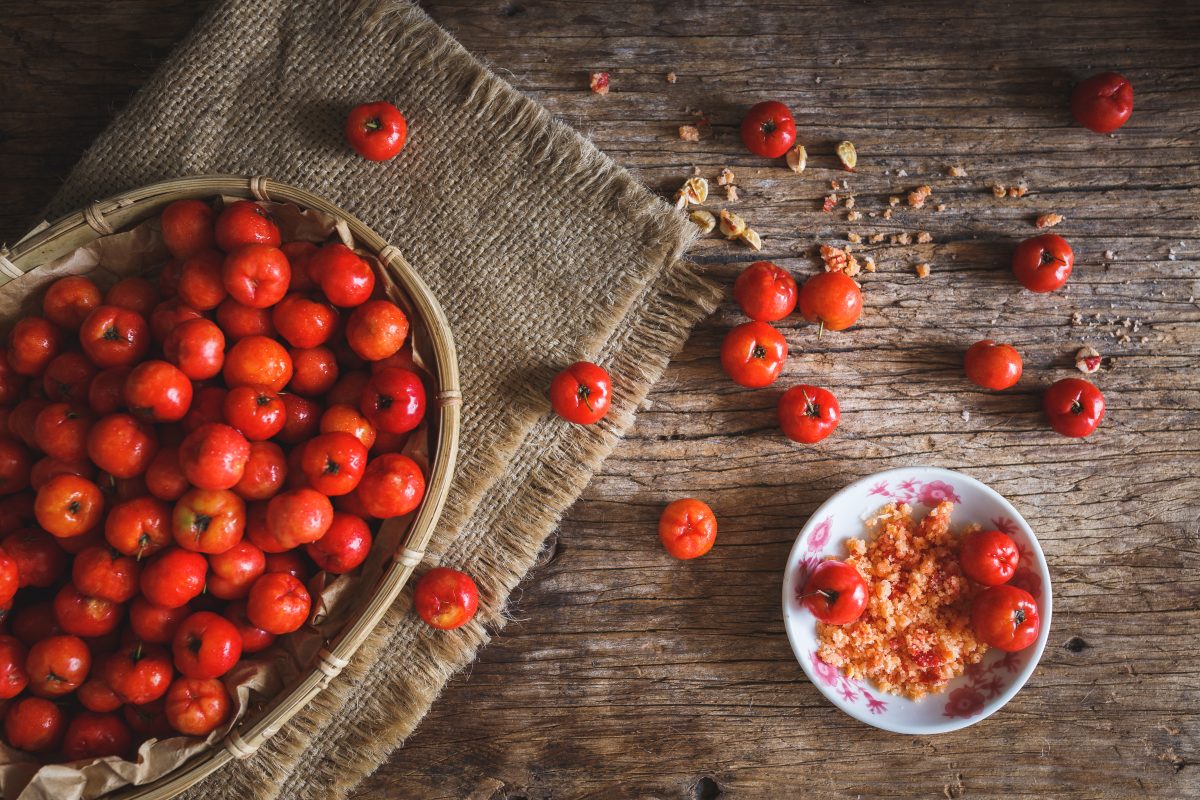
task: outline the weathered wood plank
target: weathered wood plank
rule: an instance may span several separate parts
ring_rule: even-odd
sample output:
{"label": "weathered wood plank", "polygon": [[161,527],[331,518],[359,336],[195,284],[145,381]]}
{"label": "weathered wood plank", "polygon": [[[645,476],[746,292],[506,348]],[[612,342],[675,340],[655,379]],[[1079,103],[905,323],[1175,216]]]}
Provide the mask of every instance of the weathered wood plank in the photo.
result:
{"label": "weathered wood plank", "polygon": [[[804,276],[816,271],[815,245],[855,234],[932,232],[929,245],[862,244],[880,270],[863,278],[866,312],[855,330],[822,338],[795,317],[781,324],[793,352],[779,385],[816,381],[837,391],[845,415],[839,433],[818,448],[793,447],[774,428],[776,390],[742,391],[722,377],[716,351],[739,314],[728,302],[694,333],[627,438],[566,519],[542,565],[512,599],[512,621],[465,676],[454,682],[412,739],[362,787],[361,797],[760,797],[1193,797],[1200,793],[1200,670],[1195,663],[1199,634],[1200,460],[1200,306],[1200,59],[1200,8],[1171,2],[963,4],[948,2],[861,4],[818,0],[790,3],[460,2],[425,4],[467,46],[667,196],[698,166],[711,179],[723,165],[734,169],[743,198],[733,206],[764,236],[764,255]],[[967,470],[1011,498],[1039,533],[1054,575],[1056,604],[1050,647],[1028,687],[998,715],[963,732],[928,738],[894,736],[862,726],[830,707],[802,675],[783,637],[778,598],[781,566],[802,521],[829,493],[862,474],[913,462]],[[200,12],[203,2],[16,2],[0,22],[0,75],[9,89],[0,123],[0,234],[14,239],[82,148]],[[1041,388],[1072,373],[1072,353],[1089,342],[1113,361],[1097,379],[1110,404],[1103,430],[1086,442],[1067,442],[1044,429],[1038,408]],[[1006,268],[1013,241],[1033,233],[1032,219],[1050,210],[1062,214],[1079,263],[1066,291],[1048,297],[1018,292]],[[802,177],[744,153],[735,130],[744,107],[767,96],[785,99],[797,113],[811,165]],[[1113,139],[1072,127],[1064,100],[1074,79],[1107,67],[1129,74],[1138,90],[1134,120]],[[682,494],[708,499],[722,522],[718,548],[699,562],[674,563],[661,550],[653,529],[663,503]],[[963,382],[961,350],[983,335],[1013,340],[1025,357],[1026,376],[1013,392],[993,396]],[[728,284],[755,253],[713,237],[693,251],[704,268]],[[891,221],[880,218],[887,196],[929,182],[946,211],[900,209]],[[847,179],[863,220],[819,211],[831,179]],[[711,134],[695,145],[678,141],[674,130],[698,109],[711,121]],[[846,137],[859,146],[859,173],[837,170],[832,144]],[[602,99],[586,91],[588,71],[610,70],[615,91]],[[1019,200],[996,200],[989,186],[1026,179],[1031,192]],[[934,268],[922,282],[911,268],[920,259]],[[965,166],[969,177],[949,178],[949,165]]]}

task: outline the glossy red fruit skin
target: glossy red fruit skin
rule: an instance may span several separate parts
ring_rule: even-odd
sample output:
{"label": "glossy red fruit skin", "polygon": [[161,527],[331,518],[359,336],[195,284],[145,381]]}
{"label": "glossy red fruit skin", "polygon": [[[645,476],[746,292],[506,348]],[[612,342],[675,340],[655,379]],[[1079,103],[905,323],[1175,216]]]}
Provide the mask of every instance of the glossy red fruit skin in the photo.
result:
{"label": "glossy red fruit skin", "polygon": [[24,376],[37,376],[42,374],[52,360],[62,351],[64,339],[62,330],[44,318],[36,317],[27,317],[17,321],[10,333],[6,360],[13,371]]}
{"label": "glossy red fruit skin", "polygon": [[174,508],[172,516],[172,530],[175,542],[181,547],[197,552],[209,554],[222,553],[234,546],[243,537],[245,522],[245,504],[241,498],[229,490],[192,489],[180,498]]}
{"label": "glossy red fruit skin", "polygon": [[89,431],[95,420],[94,414],[82,406],[65,403],[53,403],[41,409],[34,423],[34,438],[41,450],[49,456],[64,461],[77,461],[87,457],[86,439]]}
{"label": "glossy red fruit skin", "polygon": [[0,552],[0,608],[8,608],[11,604],[13,598],[20,586],[20,578],[16,561],[6,553]]}
{"label": "glossy red fruit skin", "polygon": [[181,299],[177,298],[164,301],[155,307],[151,313],[148,321],[153,340],[159,342],[165,342],[176,327],[189,320],[203,318],[202,312],[190,306]]}
{"label": "glossy red fruit skin", "polygon": [[817,565],[807,580],[802,593],[804,606],[820,621],[832,625],[841,625],[853,622],[859,618],[865,609],[868,601],[868,591],[866,583],[856,568],[841,561],[827,560]]}
{"label": "glossy red fruit skin", "polygon": [[147,489],[156,499],[173,502],[183,495],[190,486],[179,462],[178,447],[164,447],[159,451],[151,462],[144,476]]}
{"label": "glossy red fruit skin", "polygon": [[778,406],[780,424],[786,437],[794,441],[807,444],[819,442],[835,430],[840,420],[840,407],[834,395],[824,388],[803,384],[791,388],[781,396]]}
{"label": "glossy red fruit skin", "polygon": [[77,714],[67,725],[63,740],[63,754],[66,760],[70,762],[116,756],[128,759],[133,749],[133,735],[127,724],[116,714],[84,711]]}
{"label": "glossy red fruit skin", "polygon": [[1067,281],[1073,269],[1074,257],[1072,249],[1066,240],[1055,234],[1044,234],[1026,239],[1020,243],[1014,252],[1012,262],[1013,273],[1024,287],[1036,293],[1048,293],[1062,287]]}
{"label": "glossy red fruit skin", "polygon": [[273,442],[251,442],[250,453],[242,479],[234,486],[233,491],[245,500],[250,501],[268,500],[280,491],[286,482],[288,470],[285,455],[279,445]]}
{"label": "glossy red fruit skin", "polygon": [[276,438],[286,444],[296,444],[304,441],[315,435],[318,431],[322,409],[321,405],[315,401],[293,393],[284,393],[281,397],[287,410],[287,416],[284,427]]}
{"label": "glossy red fruit skin", "polygon": [[136,642],[124,646],[105,660],[100,671],[101,677],[123,702],[138,705],[154,702],[166,693],[174,676],[171,657],[166,648],[159,645]]}
{"label": "glossy red fruit skin", "polygon": [[379,101],[356,106],[348,115],[345,126],[346,139],[352,148],[361,156],[372,161],[386,161],[396,156],[404,147],[407,136],[407,122],[402,113],[392,104],[384,101]]}
{"label": "glossy red fruit skin", "polygon": [[198,428],[187,436],[180,445],[179,455],[181,468],[191,484],[201,489],[216,490],[232,489],[241,479],[250,453],[250,445],[246,438],[233,427],[219,423],[208,423]]}
{"label": "glossy red fruit skin", "polygon": [[219,326],[229,341],[233,342],[248,336],[274,336],[275,330],[272,321],[272,310],[255,308],[241,304],[232,298],[228,298],[217,307],[216,319]]}
{"label": "glossy red fruit skin", "polygon": [[191,380],[177,367],[165,361],[149,360],[136,365],[127,378],[123,392],[124,403],[133,415],[152,423],[162,423],[178,421],[185,416],[192,403],[193,391]]}
{"label": "glossy red fruit skin", "polygon": [[215,597],[225,600],[241,599],[247,595],[252,584],[266,569],[266,557],[262,550],[248,540],[241,540],[225,552],[209,556],[210,571],[207,583],[207,591]]}
{"label": "glossy red fruit skin", "polygon": [[7,700],[17,696],[26,688],[29,682],[29,677],[25,666],[27,658],[27,649],[15,636],[0,635],[0,700]]}
{"label": "glossy red fruit skin", "polygon": [[218,250],[206,250],[195,254],[184,261],[180,274],[178,289],[179,299],[187,306],[202,312],[216,308],[228,295],[223,278],[224,257]]}
{"label": "glossy red fruit skin", "polygon": [[1043,406],[1047,419],[1054,430],[1064,436],[1074,438],[1087,437],[1096,430],[1105,414],[1105,400],[1099,389],[1084,379],[1067,378],[1057,381],[1046,392],[1043,399]]}
{"label": "glossy red fruit skin", "polygon": [[[608,372],[594,363],[582,361],[572,364],[557,374],[551,381],[549,392],[552,408],[559,417],[575,424],[594,424],[606,415],[611,405],[612,393],[612,381]],[[379,423],[373,416],[365,403],[361,409],[378,430],[388,433],[404,433],[404,430],[394,430]],[[372,378],[366,391],[371,392],[380,370]],[[421,397],[423,406],[424,394],[422,389]],[[364,399],[364,403],[370,397],[369,393]]]}
{"label": "glossy red fruit skin", "polygon": [[336,357],[331,349],[323,347],[303,349],[294,348],[287,351],[293,363],[293,374],[287,388],[292,392],[309,397],[320,397],[328,393],[336,383],[339,372]]}
{"label": "glossy red fruit skin", "polygon": [[989,645],[1006,652],[1017,652],[1036,642],[1040,627],[1040,616],[1037,602],[1027,591],[1011,585],[1000,585],[986,588],[973,599],[971,619],[975,633]]}
{"label": "glossy red fruit skin", "polygon": [[15,403],[22,397],[26,383],[26,378],[15,371],[9,361],[6,347],[0,347],[0,405],[10,405]]}
{"label": "glossy red fruit skin", "polygon": [[224,334],[218,326],[208,319],[198,318],[183,321],[170,332],[162,345],[165,358],[181,370],[192,381],[203,381],[220,374],[224,363],[226,340]]}
{"label": "glossy red fruit skin", "polygon": [[29,487],[32,465],[29,451],[17,440],[7,437],[0,437],[0,495],[10,495]]}
{"label": "glossy red fruit skin", "polygon": [[756,261],[740,273],[734,284],[733,295],[743,312],[752,320],[762,322],[773,322],[787,317],[795,308],[798,291],[796,282],[787,271],[768,261]]}
{"label": "glossy red fruit skin", "polygon": [[[51,587],[66,574],[68,567],[67,555],[56,543],[52,535],[33,527],[25,527],[6,535],[0,542],[0,548],[15,562],[21,586]],[[13,530],[1,522],[0,530]]]}
{"label": "glossy red fruit skin", "polygon": [[348,319],[345,333],[347,342],[356,354],[365,361],[380,361],[393,355],[402,348],[409,332],[409,323],[406,315],[397,305],[388,300],[370,300],[355,309]]}
{"label": "glossy red fruit skin", "polygon": [[352,250],[341,243],[324,244],[309,260],[309,272],[317,282],[325,296],[333,305],[344,308],[358,306],[370,299],[375,287],[375,275],[369,264]]}
{"label": "glossy red fruit skin", "polygon": [[76,555],[72,568],[72,581],[81,593],[115,603],[126,603],[138,592],[139,562],[133,557],[124,555],[105,545],[97,545],[85,549]]}
{"label": "glossy red fruit skin", "polygon": [[425,492],[425,479],[420,467],[410,457],[397,453],[389,453],[378,456],[370,461],[355,493],[366,511],[373,517],[383,519],[408,514],[419,506]]}
{"label": "glossy red fruit skin", "polygon": [[197,199],[186,199],[173,202],[164,209],[160,217],[160,223],[164,243],[175,259],[185,259],[194,254],[215,246],[215,234],[214,229],[215,213],[209,204]]}
{"label": "glossy red fruit skin", "polygon": [[77,460],[65,461],[50,456],[46,456],[33,464],[30,474],[30,485],[34,492],[38,490],[53,477],[62,474],[72,474],[94,481],[97,477],[97,472],[94,465],[85,458]]}
{"label": "glossy red fruit skin", "polygon": [[263,336],[249,336],[238,340],[226,354],[223,372],[226,385],[231,388],[243,385],[262,385],[276,392],[282,391],[293,376],[293,364],[287,350],[276,340]]}
{"label": "glossy red fruit skin", "polygon": [[144,566],[139,583],[142,593],[149,602],[165,608],[178,608],[200,595],[203,590],[208,567],[207,560],[199,553],[174,547],[167,549],[153,558]]}
{"label": "glossy red fruit skin", "polygon": [[81,351],[67,351],[55,357],[47,366],[43,374],[43,388],[48,400],[82,404],[87,402],[90,386],[98,373],[97,369]]}
{"label": "glossy red fruit skin", "polygon": [[271,311],[271,321],[276,331],[294,348],[311,348],[325,344],[336,330],[339,320],[339,313],[330,304],[299,294],[288,294]]}
{"label": "glossy red fruit skin", "polygon": [[1016,384],[1021,377],[1023,366],[1021,357],[1016,349],[1007,344],[996,343],[988,338],[975,343],[966,352],[964,358],[964,370],[969,380],[980,387],[993,390],[1004,390]]}
{"label": "glossy red fruit skin", "polygon": [[413,604],[420,618],[435,629],[448,630],[459,628],[471,620],[478,609],[478,589],[472,578],[461,571],[436,566],[420,578],[414,590]]}
{"label": "glossy red fruit skin", "polygon": [[176,631],[172,645],[175,667],[185,676],[191,678],[217,678],[229,671],[237,662],[242,652],[241,636],[232,622],[213,612],[201,611],[188,616]]}
{"label": "glossy red fruit skin", "polygon": [[236,429],[250,442],[264,441],[277,435],[283,428],[286,421],[287,411],[285,404],[278,394],[263,386],[240,386],[229,390],[223,401],[223,416],[226,423]]}
{"label": "glossy red fruit skin", "polygon": [[104,416],[117,412],[123,408],[123,391],[125,381],[131,371],[130,367],[123,366],[101,370],[90,383],[87,390],[87,403],[96,414]]}
{"label": "glossy red fruit skin", "polygon": [[751,107],[741,122],[740,132],[743,143],[752,154],[767,158],[777,158],[782,156],[793,146],[796,136],[795,123],[788,107],[778,101],[765,101]]}
{"label": "glossy red fruit skin", "polygon": [[218,247],[228,253],[245,244],[260,244],[278,247],[281,241],[280,231],[265,209],[253,201],[241,200],[228,205],[220,212],[215,225],[215,239]]}
{"label": "glossy red fruit skin", "polygon": [[124,308],[101,305],[92,311],[82,324],[79,333],[81,347],[92,362],[101,369],[122,366],[131,366],[144,358],[150,347],[150,329],[145,319],[137,313]]}
{"label": "glossy red fruit skin", "polygon": [[171,508],[166,502],[150,496],[144,496],[123,501],[112,507],[105,521],[105,539],[110,546],[123,554],[139,561],[162,550],[172,542],[170,524]]}
{"label": "glossy red fruit skin", "polygon": [[715,544],[718,531],[718,522],[711,508],[704,502],[694,498],[683,498],[672,501],[665,507],[659,519],[657,529],[660,541],[667,552],[676,559],[688,560],[700,557],[709,552]]}
{"label": "glossy red fruit skin", "polygon": [[232,705],[227,691],[221,681],[214,679],[183,678],[176,679],[168,692],[164,709],[166,718],[172,729],[187,736],[203,737],[227,722],[232,711]]}
{"label": "glossy red fruit skin", "polygon": [[333,519],[333,508],[329,498],[314,489],[303,487],[281,493],[268,501],[266,522],[269,535],[276,541],[289,548],[294,547],[318,540],[328,531]]}
{"label": "glossy red fruit skin", "polygon": [[40,697],[55,698],[71,693],[83,683],[91,668],[91,652],[82,639],[73,635],[55,635],[43,639],[33,644],[29,649],[25,666],[29,681],[29,691]]}
{"label": "glossy red fruit skin", "polygon": [[80,536],[98,525],[103,519],[105,500],[98,486],[93,482],[75,475],[61,474],[51,479],[38,491],[35,503],[35,513],[40,527],[60,539]]}
{"label": "glossy red fruit skin", "polygon": [[158,644],[167,644],[172,641],[176,630],[185,618],[191,613],[185,604],[171,609],[155,605],[143,596],[134,597],[129,609],[129,623],[131,632],[142,642]]}
{"label": "glossy red fruit skin", "polygon": [[825,330],[837,331],[846,329],[857,322],[862,310],[862,298],[861,291],[853,279],[838,270],[816,274],[807,280],[798,294],[798,305],[801,313],[808,322],[821,324]]}
{"label": "glossy red fruit skin", "polygon": [[224,424],[224,401],[228,390],[220,386],[210,385],[195,391],[192,406],[188,413],[182,421],[181,428],[185,436],[194,432],[201,427],[208,424]]}
{"label": "glossy red fruit skin", "polygon": [[272,645],[276,639],[276,635],[263,630],[250,622],[246,612],[246,603],[243,599],[229,604],[224,613],[237,628],[242,639],[244,654],[261,652]]}
{"label": "glossy red fruit skin", "polygon": [[[406,433],[416,428],[425,416],[426,395],[423,383],[417,373],[401,368],[389,367],[377,371],[368,382],[359,408],[378,430],[396,434]],[[585,414],[580,408],[586,409],[581,399],[573,412],[574,416],[594,422],[607,412],[611,390],[607,374],[594,365],[581,366],[585,361],[566,369],[575,385],[571,397],[581,397],[581,386],[585,385],[580,379],[586,381],[588,402],[592,409]],[[553,401],[556,391],[552,381],[551,392]],[[560,385],[559,394],[563,392],[564,387]],[[594,371],[599,369],[603,376]]]}
{"label": "glossy red fruit skin", "polygon": [[67,331],[77,331],[85,318],[103,302],[101,292],[94,282],[84,276],[67,276],[52,283],[43,298],[42,309],[44,317],[52,323]]}
{"label": "glossy red fruit skin", "polygon": [[1109,133],[1122,127],[1131,117],[1134,101],[1134,93],[1131,83],[1122,75],[1113,71],[1092,76],[1076,85],[1073,90],[1071,100],[1071,113],[1079,124],[1097,133]]}
{"label": "glossy red fruit skin", "polygon": [[226,256],[222,268],[222,280],[227,293],[241,304],[256,308],[269,308],[283,299],[291,280],[291,267],[284,253],[277,247],[261,244],[248,244],[235,249]]}
{"label": "glossy red fruit skin", "polygon": [[738,385],[751,388],[760,388],[770,385],[778,378],[786,361],[788,349],[783,335],[768,323],[753,321],[732,328],[723,341],[720,357],[723,370]]}
{"label": "glossy red fruit skin", "polygon": [[247,619],[255,626],[269,633],[283,635],[299,629],[307,619],[311,605],[311,599],[302,582],[287,573],[267,573],[258,578],[253,585],[247,600]]}
{"label": "glossy red fruit skin", "polygon": [[60,590],[53,600],[56,621],[64,632],[75,636],[92,638],[106,635],[116,630],[122,620],[123,610],[119,604],[99,598],[87,596],[71,583],[67,583]]}
{"label": "glossy red fruit skin", "polygon": [[372,544],[372,537],[367,523],[360,517],[345,512],[337,511],[327,532],[318,540],[306,545],[305,550],[319,568],[334,574],[343,574],[356,568],[366,560]]}
{"label": "glossy red fruit skin", "polygon": [[369,451],[375,443],[378,434],[374,427],[355,405],[340,404],[329,406],[321,415],[319,429],[321,433],[343,432],[353,434]]}
{"label": "glossy red fruit skin", "polygon": [[1009,582],[1015,573],[1019,562],[1019,550],[1011,537],[998,530],[976,530],[964,535],[959,541],[959,559],[963,572],[968,578],[986,586],[1000,585]]}
{"label": "glossy red fruit skin", "polygon": [[314,242],[295,240],[280,245],[292,268],[292,279],[288,289],[289,292],[310,292],[316,290],[317,286],[308,271],[308,265],[310,257],[318,248]]}
{"label": "glossy red fruit skin", "polygon": [[103,417],[92,426],[88,436],[88,456],[99,468],[119,478],[132,478],[144,473],[158,450],[157,436],[152,428],[129,414],[117,413]]}
{"label": "glossy red fruit skin", "polygon": [[65,733],[66,721],[63,712],[51,701],[38,697],[26,697],[15,701],[13,705],[9,707],[4,720],[5,738],[12,747],[32,753],[43,753],[53,751],[58,749]]}
{"label": "glossy red fruit skin", "polygon": [[347,494],[356,488],[365,470],[368,458],[367,448],[351,434],[339,432],[318,435],[304,445],[300,459],[300,467],[309,486],[330,497]]}
{"label": "glossy red fruit skin", "polygon": [[93,676],[83,683],[76,692],[76,697],[81,705],[89,711],[104,713],[116,711],[123,705],[123,701],[102,679]]}
{"label": "glossy red fruit skin", "polygon": [[115,306],[133,311],[146,319],[162,299],[155,285],[146,279],[139,277],[130,277],[122,280],[109,289],[104,298],[104,305]]}

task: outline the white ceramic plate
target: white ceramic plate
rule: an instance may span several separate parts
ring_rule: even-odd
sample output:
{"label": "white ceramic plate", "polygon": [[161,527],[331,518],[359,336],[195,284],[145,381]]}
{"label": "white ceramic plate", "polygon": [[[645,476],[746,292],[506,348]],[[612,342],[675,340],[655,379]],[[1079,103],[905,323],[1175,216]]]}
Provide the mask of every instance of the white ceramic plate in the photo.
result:
{"label": "white ceramic plate", "polygon": [[[799,534],[789,556],[783,582],[783,610],[786,631],[794,653],[811,681],[833,704],[856,719],[881,729],[908,734],[944,733],[971,725],[998,711],[1021,689],[1036,667],[1048,639],[1052,613],[1051,582],[1044,555],[1030,527],[1011,504],[988,486],[962,473],[933,467],[906,467],[870,475],[836,492],[812,515]],[[1017,542],[1021,559],[1012,583],[1027,590],[1037,599],[1041,620],[1040,636],[1032,646],[1013,654],[991,648],[980,663],[972,666],[942,691],[917,701],[881,692],[869,682],[849,679],[817,657],[816,620],[798,601],[808,571],[826,557],[845,558],[845,539],[866,536],[865,520],[890,502],[908,502],[920,515],[945,498],[956,502],[951,523],[956,531],[971,523],[1004,531]]]}

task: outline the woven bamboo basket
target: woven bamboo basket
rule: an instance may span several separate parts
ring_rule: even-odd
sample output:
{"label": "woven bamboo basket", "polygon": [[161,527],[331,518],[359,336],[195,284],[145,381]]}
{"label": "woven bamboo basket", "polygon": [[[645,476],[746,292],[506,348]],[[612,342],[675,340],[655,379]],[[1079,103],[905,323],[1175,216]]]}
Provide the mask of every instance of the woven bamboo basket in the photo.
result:
{"label": "woven bamboo basket", "polygon": [[448,321],[435,297],[399,251],[365,224],[337,206],[301,188],[259,176],[203,175],[164,181],[122,193],[34,230],[9,250],[0,248],[0,287],[29,270],[72,251],[101,236],[114,233],[156,215],[174,200],[220,195],[287,203],[328,214],[345,222],[359,246],[374,253],[393,281],[403,290],[427,331],[435,363],[427,365],[437,385],[428,419],[432,441],[426,493],[400,549],[373,588],[365,592],[344,628],[327,642],[308,671],[283,689],[264,709],[243,718],[221,742],[152,783],[125,789],[108,796],[116,800],[159,800],[175,796],[235,758],[248,758],[338,675],[396,599],[422,557],[444,508],[456,461],[462,401],[455,348]]}

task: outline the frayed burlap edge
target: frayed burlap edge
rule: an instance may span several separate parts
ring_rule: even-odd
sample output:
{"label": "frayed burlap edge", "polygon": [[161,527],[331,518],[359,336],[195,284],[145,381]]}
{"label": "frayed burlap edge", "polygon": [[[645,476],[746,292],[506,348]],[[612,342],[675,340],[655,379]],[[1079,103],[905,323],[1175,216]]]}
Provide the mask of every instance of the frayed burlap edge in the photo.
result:
{"label": "frayed burlap edge", "polygon": [[[716,306],[721,292],[714,283],[694,273],[682,257],[696,229],[585,139],[488,70],[418,9],[396,0],[358,2],[355,13],[367,17],[366,25],[390,32],[390,47],[422,48],[425,63],[438,62],[481,122],[486,122],[504,146],[519,146],[530,164],[570,190],[604,198],[622,212],[624,241],[659,270],[640,288],[632,280],[614,288],[611,315],[596,323],[597,336],[560,364],[549,364],[513,389],[525,412],[513,422],[510,439],[497,442],[488,455],[460,468],[429,552],[431,560],[454,564],[473,574],[485,592],[481,612],[474,622],[455,632],[433,633],[412,624],[410,593],[402,595],[339,677],[249,759],[230,764],[186,793],[187,798],[274,798],[343,797],[408,737],[452,675],[470,662],[493,631],[503,628],[506,598],[534,563],[546,538],[633,421],[638,407],[695,325]],[[601,424],[587,427],[569,425],[549,416],[545,390],[554,371],[575,358],[598,360],[616,377],[613,409]],[[484,532],[470,531],[470,521],[487,490],[521,457],[537,460],[526,480]],[[520,452],[535,430],[549,439],[525,456]],[[172,59],[142,92],[152,93],[177,59]]]}

